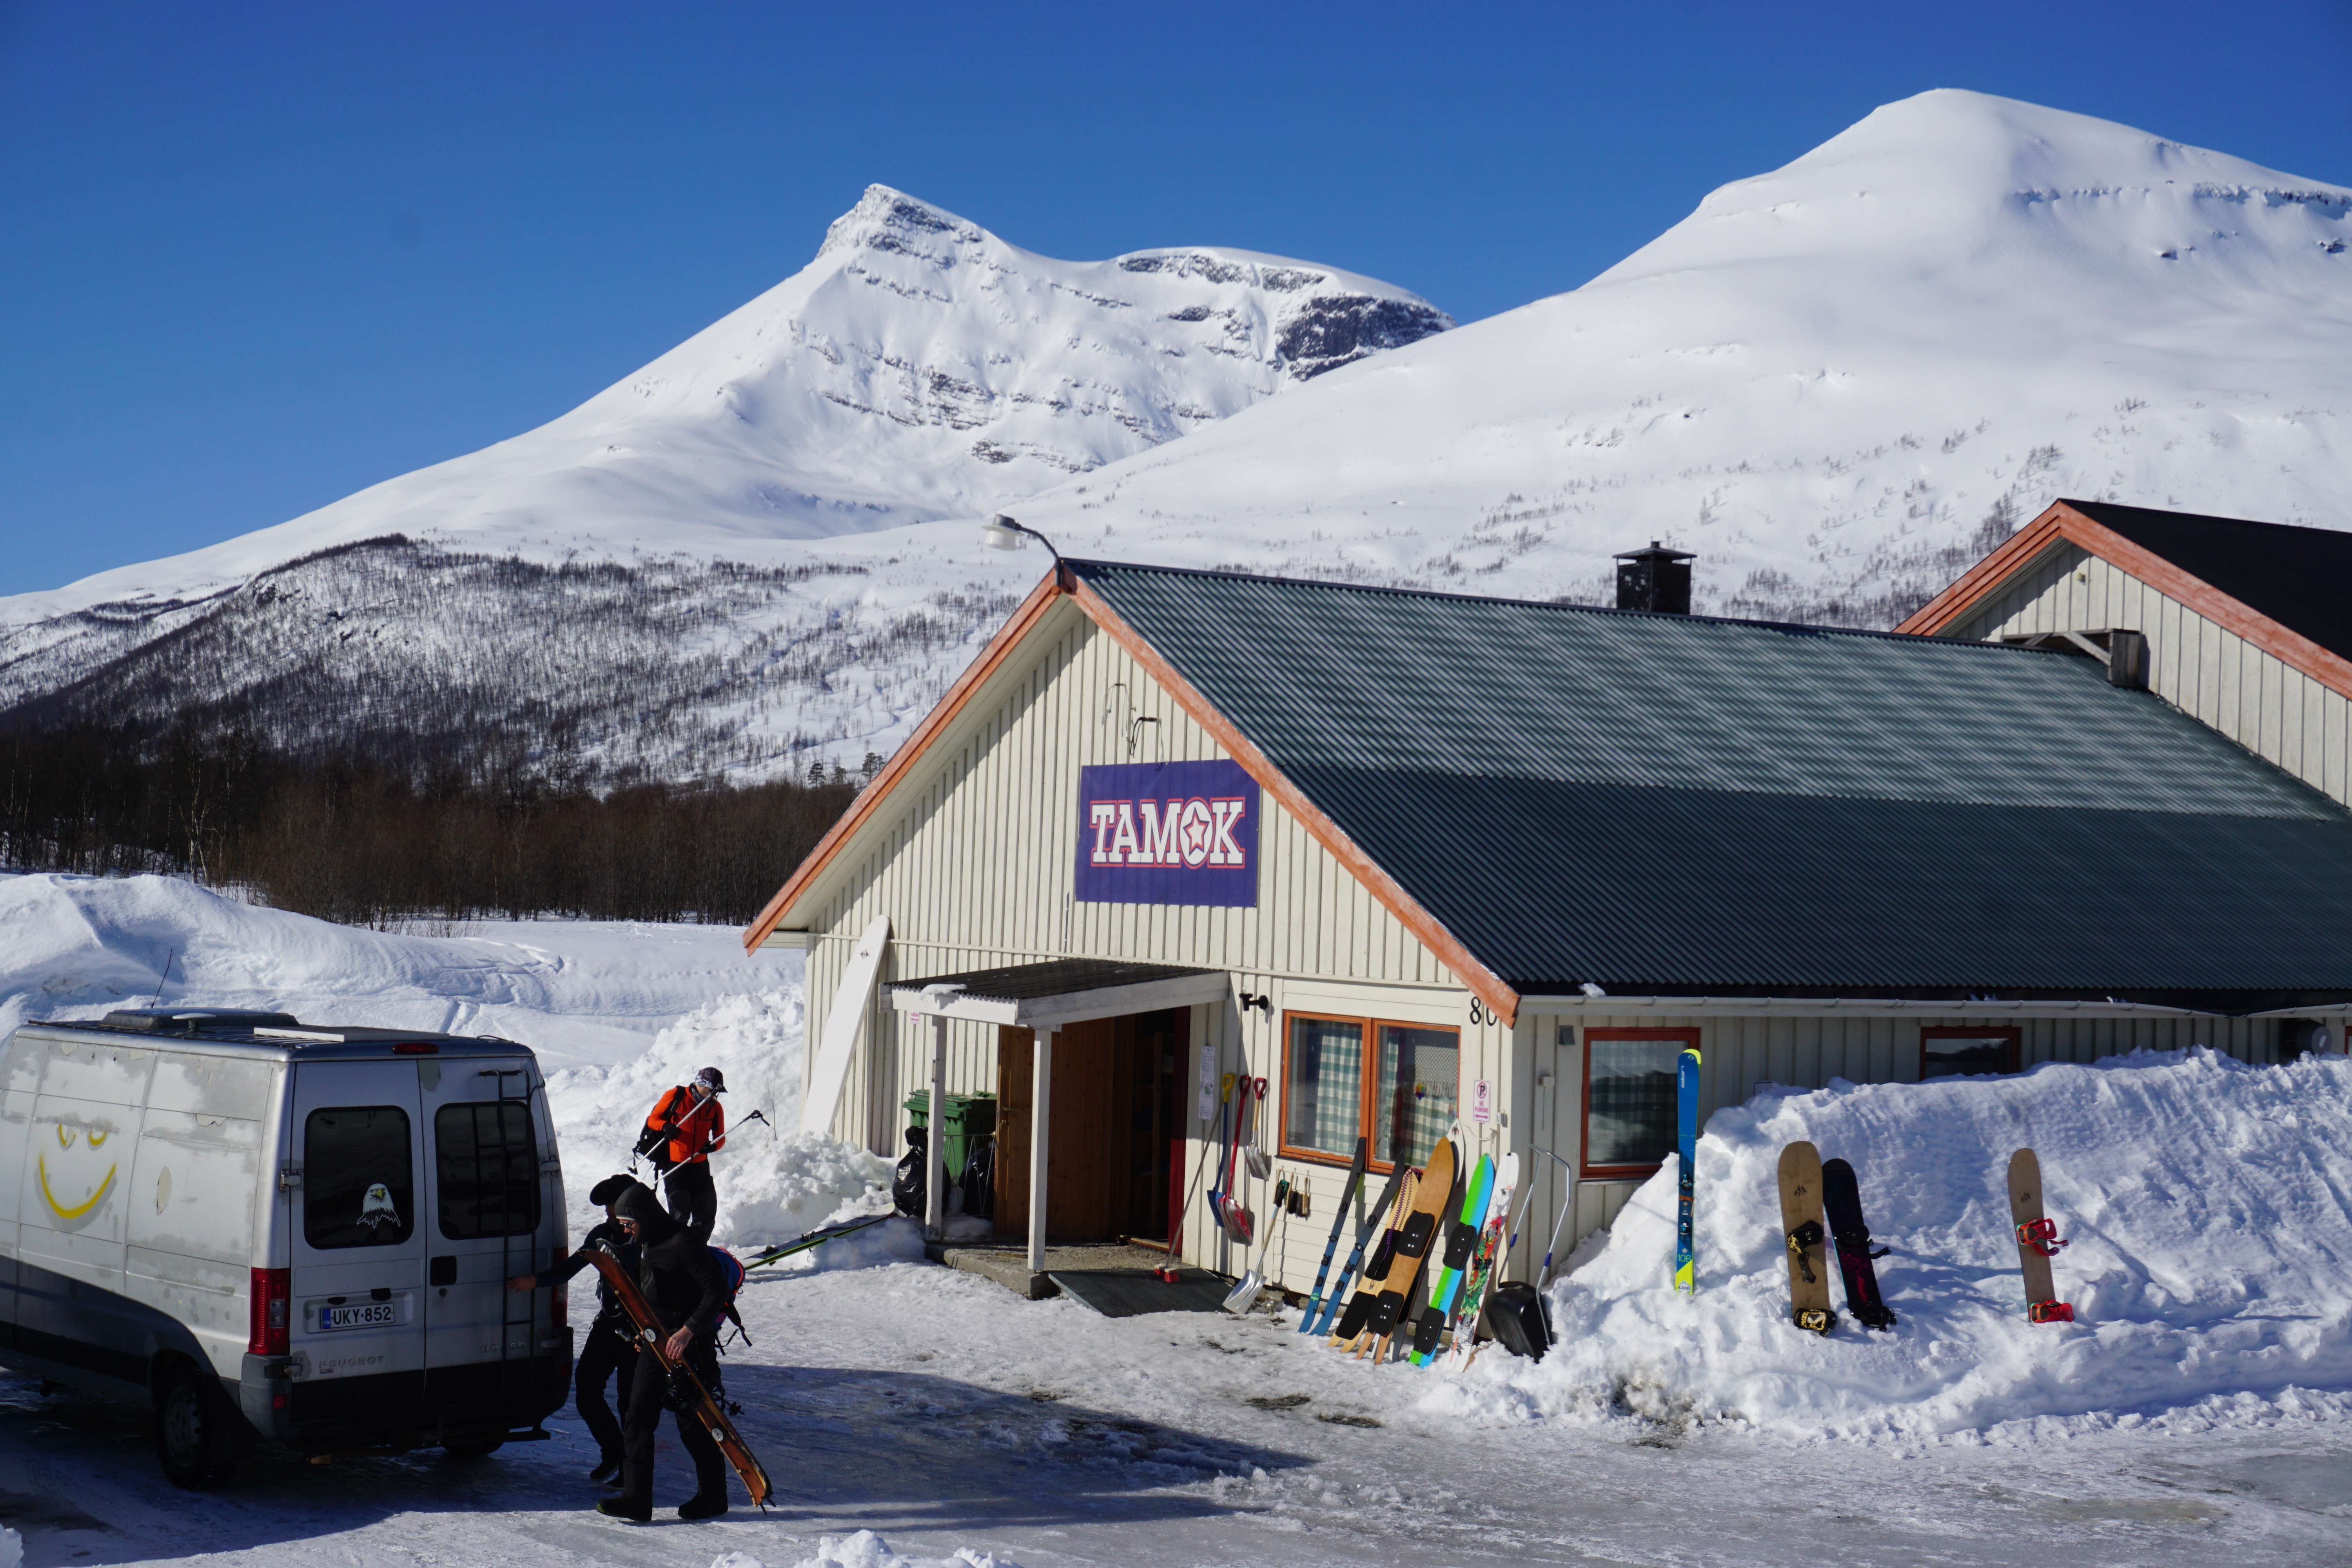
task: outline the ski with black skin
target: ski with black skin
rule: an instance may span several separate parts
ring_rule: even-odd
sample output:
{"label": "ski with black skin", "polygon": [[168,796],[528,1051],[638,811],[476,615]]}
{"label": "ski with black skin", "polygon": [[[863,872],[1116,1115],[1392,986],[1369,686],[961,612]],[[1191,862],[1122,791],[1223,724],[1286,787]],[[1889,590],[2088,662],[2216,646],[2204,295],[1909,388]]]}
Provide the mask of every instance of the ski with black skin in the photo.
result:
{"label": "ski with black skin", "polygon": [[1873,1249],[1859,1199],[1858,1181],[1852,1165],[1842,1158],[1824,1162],[1822,1168],[1822,1194],[1825,1220],[1834,1246],[1850,1313],[1869,1329],[1890,1330],[1895,1326],[1895,1316],[1884,1301],[1874,1268],[1874,1259],[1886,1255],[1887,1248]]}
{"label": "ski with black skin", "polygon": [[[1349,1208],[1353,1205],[1367,1170],[1369,1140],[1360,1137],[1356,1144],[1352,1163],[1340,1199],[1310,1298],[1301,1312],[1297,1331],[1309,1334],[1317,1319],[1324,1314],[1323,1291],[1346,1220]],[[1344,1273],[1339,1286],[1333,1293],[1334,1302],[1347,1283]],[[1360,1256],[1361,1240],[1360,1237],[1358,1256]]]}
{"label": "ski with black skin", "polygon": [[[1383,1280],[1393,1258],[1396,1226],[1382,1226],[1381,1220],[1393,1207],[1398,1224],[1411,1205],[1418,1173],[1401,1163],[1393,1167],[1381,1198],[1360,1228],[1355,1247],[1338,1287],[1325,1306],[1318,1332],[1327,1332],[1340,1344],[1354,1342],[1368,1322],[1378,1293],[1375,1282]],[[1342,1312],[1336,1311],[1351,1274],[1359,1277],[1356,1289]],[[1381,1239],[1368,1260],[1366,1247],[1376,1232]]]}
{"label": "ski with black skin", "polygon": [[772,1490],[768,1476],[727,1415],[688,1363],[669,1355],[667,1349],[667,1335],[635,1279],[607,1243],[600,1242],[587,1252],[591,1263],[612,1290],[633,1326],[642,1352],[655,1355],[673,1381],[682,1385],[687,1394],[688,1414],[701,1424],[740,1477],[751,1500],[763,1511]]}

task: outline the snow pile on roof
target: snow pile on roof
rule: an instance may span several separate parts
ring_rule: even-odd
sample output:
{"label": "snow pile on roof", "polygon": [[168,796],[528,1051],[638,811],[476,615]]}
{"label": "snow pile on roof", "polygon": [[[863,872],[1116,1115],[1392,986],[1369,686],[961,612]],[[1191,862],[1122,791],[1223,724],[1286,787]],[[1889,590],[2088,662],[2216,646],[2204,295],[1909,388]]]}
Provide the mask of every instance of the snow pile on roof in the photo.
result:
{"label": "snow pile on roof", "polygon": [[98,1018],[115,1008],[166,1005],[289,1011],[308,1024],[394,1027],[499,1036],[532,1047],[546,1066],[622,1061],[639,1055],[649,1037],[681,1014],[774,972],[773,963],[746,959],[732,928],[580,921],[467,922],[445,937],[374,931],[239,901],[180,878],[154,876],[106,879],[46,874],[0,877],[0,1035],[28,1018]]}
{"label": "snow pile on roof", "polygon": [[[585,1069],[550,1076],[550,1098],[572,1179],[566,1184],[574,1226],[583,1229],[596,1219],[585,1195],[604,1172],[624,1168],[647,1116],[665,1089],[688,1082],[702,1067],[719,1067],[726,1081],[727,1144],[709,1162],[719,1204],[715,1242],[746,1247],[787,1240],[824,1225],[889,1209],[890,1162],[825,1136],[798,1131],[803,1066],[803,1003],[798,985],[715,999],[661,1031],[643,1056],[602,1073]],[[919,1238],[895,1224],[816,1249],[830,1265],[921,1255]],[[766,1124],[747,1120],[754,1109],[765,1112]]]}
{"label": "snow pile on roof", "polygon": [[[1596,1257],[1549,1293],[1560,1343],[1540,1364],[1484,1352],[1464,1383],[1433,1390],[1423,1408],[1500,1422],[1567,1415],[1681,1422],[1724,1419],[1805,1433],[1931,1435],[2043,1418],[2072,1426],[2130,1425],[2169,1411],[2190,1424],[2237,1424],[2351,1406],[2352,1373],[2352,1060],[2335,1057],[2258,1068],[2200,1047],[2184,1053],[2137,1052],[2091,1065],[2046,1064],[2021,1076],[1772,1091],[1712,1117],[1697,1149],[1697,1297],[1671,1290],[1677,1180],[1673,1162],[1637,1192]],[[1845,1314],[1826,1340],[1790,1324],[1776,1179],[1780,1150],[1801,1138],[1854,1165],[1874,1238],[1894,1250],[1877,1267],[1896,1330],[1867,1332]],[[2053,1263],[2059,1292],[2079,1313],[2074,1325],[2029,1323],[2007,1204],[2006,1165],[2020,1146],[2038,1151],[2050,1215],[2072,1243]]]}

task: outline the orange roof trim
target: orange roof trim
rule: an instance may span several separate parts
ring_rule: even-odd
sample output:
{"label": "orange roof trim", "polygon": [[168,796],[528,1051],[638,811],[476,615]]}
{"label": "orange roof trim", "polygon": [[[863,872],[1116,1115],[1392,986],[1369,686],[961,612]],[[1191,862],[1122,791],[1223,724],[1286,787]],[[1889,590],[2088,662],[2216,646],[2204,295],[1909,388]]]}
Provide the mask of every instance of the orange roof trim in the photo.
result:
{"label": "orange roof trim", "polygon": [[2069,542],[2124,571],[2254,647],[2343,695],[2352,698],[2352,661],[2304,637],[2061,501],[2053,505],[1899,626],[1896,632],[1922,636],[1940,636],[2056,543]]}

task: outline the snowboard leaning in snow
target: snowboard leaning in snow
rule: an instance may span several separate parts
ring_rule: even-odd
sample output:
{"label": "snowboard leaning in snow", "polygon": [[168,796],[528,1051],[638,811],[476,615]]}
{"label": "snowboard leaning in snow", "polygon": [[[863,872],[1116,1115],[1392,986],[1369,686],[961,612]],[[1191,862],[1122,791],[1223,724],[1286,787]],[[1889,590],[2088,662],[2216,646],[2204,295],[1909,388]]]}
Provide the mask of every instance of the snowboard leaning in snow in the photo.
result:
{"label": "snowboard leaning in snow", "polygon": [[1436,1353],[1443,1332],[1457,1304],[1475,1257],[1493,1193],[1496,1169],[1492,1157],[1481,1154],[1469,1177],[1458,1212],[1444,1229],[1437,1265],[1432,1274],[1427,1300],[1416,1324],[1408,1358],[1416,1365],[1426,1366]]}
{"label": "snowboard leaning in snow", "polygon": [[772,1491],[768,1477],[725,1413],[689,1364],[668,1355],[665,1347],[667,1336],[633,1275],[605,1243],[589,1249],[590,1261],[604,1283],[608,1284],[634,1327],[643,1353],[655,1354],[672,1379],[681,1382],[688,1394],[686,1413],[701,1424],[740,1478],[750,1500],[763,1510]]}
{"label": "snowboard leaning in snow", "polygon": [[1698,1120],[1701,1056],[1696,1046],[1680,1051],[1677,1067],[1678,1167],[1677,1233],[1675,1285],[1678,1292],[1696,1293],[1695,1226],[1695,1158]]}
{"label": "snowboard leaning in snow", "polygon": [[1377,1341],[1374,1363],[1385,1362],[1393,1334],[1403,1315],[1425,1258],[1435,1239],[1440,1218],[1455,1197],[1456,1153],[1450,1138],[1439,1140],[1422,1172],[1414,1202],[1396,1231],[1394,1254],[1363,1334],[1364,1342]]}
{"label": "snowboard leaning in snow", "polygon": [[2057,1300],[2051,1261],[2068,1242],[2056,1238],[2054,1223],[2045,1216],[2038,1157],[2032,1149],[2020,1149],[2012,1155],[2007,1173],[2012,1221],[2019,1251],[2030,1321],[2036,1322],[2073,1321],[2074,1307]]}
{"label": "snowboard leaning in snow", "polygon": [[1817,1149],[1811,1142],[1800,1141],[1785,1146],[1779,1161],[1778,1184],[1790,1275],[1792,1321],[1801,1329],[1825,1334],[1832,1330],[1837,1316],[1832,1308],[1824,1245],[1826,1237],[1822,1203],[1822,1167]]}
{"label": "snowboard leaning in snow", "polygon": [[1822,1166],[1822,1193],[1826,1223],[1836,1249],[1839,1268],[1850,1313],[1868,1328],[1885,1331],[1895,1326],[1895,1316],[1884,1303],[1874,1269],[1874,1258],[1886,1255],[1885,1247],[1874,1251],[1860,1204],[1858,1180],[1851,1164],[1843,1159],[1832,1159]]}

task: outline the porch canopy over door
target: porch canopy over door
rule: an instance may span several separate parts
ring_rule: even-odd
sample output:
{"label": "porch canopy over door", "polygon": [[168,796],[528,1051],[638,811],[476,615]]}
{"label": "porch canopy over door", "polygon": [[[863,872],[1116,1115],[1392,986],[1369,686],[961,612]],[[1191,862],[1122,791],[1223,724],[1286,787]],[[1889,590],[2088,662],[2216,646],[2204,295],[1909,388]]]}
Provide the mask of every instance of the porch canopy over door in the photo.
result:
{"label": "porch canopy over door", "polygon": [[1033,1273],[1045,1269],[1052,1048],[1056,1030],[1090,1020],[1225,1001],[1232,994],[1225,971],[1086,958],[1069,958],[888,983],[886,987],[894,1010],[928,1016],[933,1021],[929,1093],[934,1135],[927,1139],[926,1226],[930,1238],[941,1238],[944,1222],[944,1139],[936,1134],[943,1118],[947,1023],[951,1020],[1031,1029],[1034,1039],[1030,1155],[1028,1263]]}

